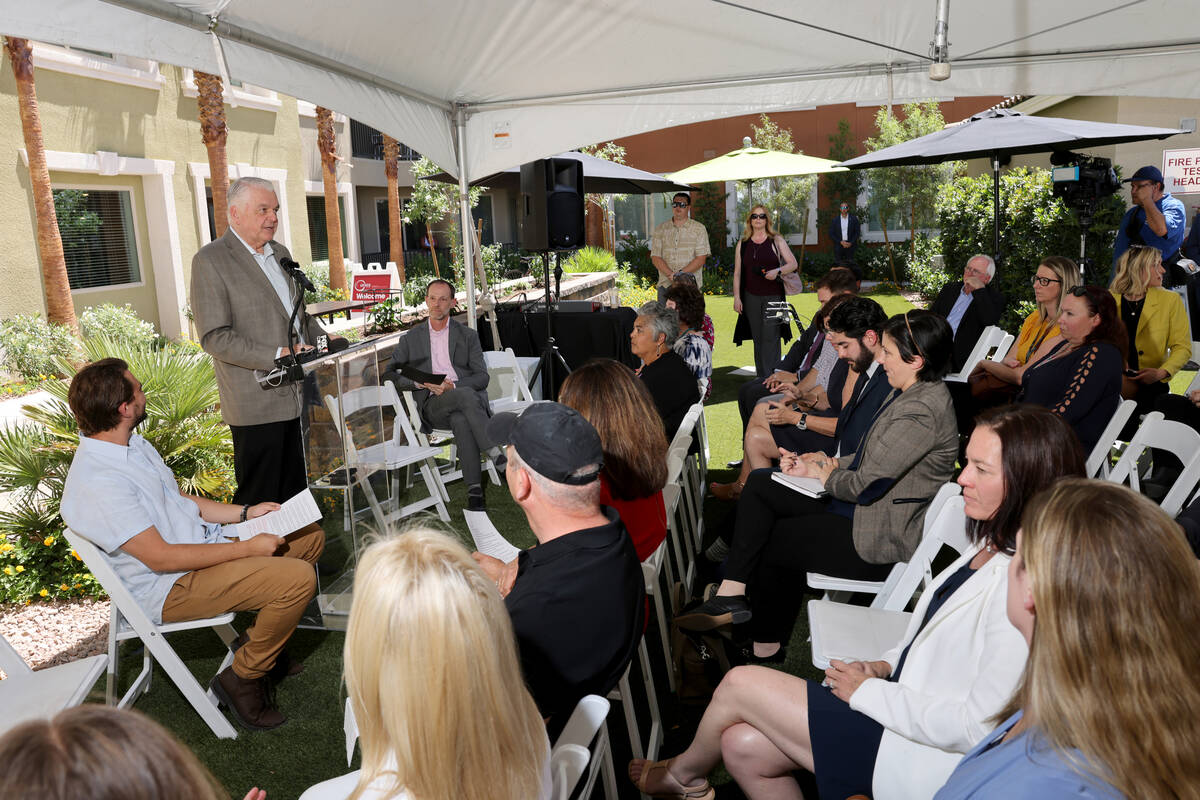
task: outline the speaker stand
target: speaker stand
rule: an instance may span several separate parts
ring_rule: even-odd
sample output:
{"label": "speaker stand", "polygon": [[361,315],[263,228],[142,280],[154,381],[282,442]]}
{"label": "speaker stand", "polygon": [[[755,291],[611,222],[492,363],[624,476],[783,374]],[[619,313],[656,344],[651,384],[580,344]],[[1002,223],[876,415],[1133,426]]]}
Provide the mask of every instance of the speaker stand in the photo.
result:
{"label": "speaker stand", "polygon": [[[547,330],[547,339],[537,365],[529,382],[535,385],[540,374],[545,376],[542,383],[544,400],[556,401],[559,384],[558,375],[564,378],[572,372],[557,347],[553,333],[553,320],[554,312],[551,300],[550,266],[549,251],[542,251],[544,274],[544,289],[545,315]],[[556,273],[561,276],[560,254],[556,252]]]}

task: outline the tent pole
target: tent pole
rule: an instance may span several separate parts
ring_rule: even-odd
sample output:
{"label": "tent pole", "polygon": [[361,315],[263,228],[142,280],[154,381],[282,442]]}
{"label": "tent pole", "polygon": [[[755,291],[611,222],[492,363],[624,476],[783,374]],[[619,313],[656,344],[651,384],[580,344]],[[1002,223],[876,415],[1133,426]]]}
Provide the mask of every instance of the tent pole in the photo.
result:
{"label": "tent pole", "polygon": [[473,266],[474,262],[472,230],[473,226],[469,200],[469,191],[465,150],[465,110],[463,106],[455,105],[456,156],[459,185],[461,249],[462,257],[462,275],[466,289],[468,312],[468,325],[473,329],[477,329],[475,286]]}
{"label": "tent pole", "polygon": [[999,267],[1001,259],[1000,248],[1000,193],[999,189],[1000,183],[1000,157],[998,153],[994,153],[992,157],[993,179],[993,200],[994,222],[994,248],[993,257]]}

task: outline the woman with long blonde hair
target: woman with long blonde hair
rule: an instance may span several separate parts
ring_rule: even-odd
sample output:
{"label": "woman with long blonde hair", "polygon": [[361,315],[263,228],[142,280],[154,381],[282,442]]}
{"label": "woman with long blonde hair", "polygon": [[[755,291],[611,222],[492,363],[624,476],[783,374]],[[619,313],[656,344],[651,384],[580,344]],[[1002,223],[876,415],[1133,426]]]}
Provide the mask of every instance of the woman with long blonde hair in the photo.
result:
{"label": "woman with long blonde hair", "polygon": [[1179,527],[1146,497],[1108,482],[1069,479],[1037,495],[1023,514],[1016,555],[1009,566],[1008,617],[1030,645],[1024,677],[1009,705],[996,717],[1004,722],[965,757],[936,798],[1080,797],[1155,800],[1200,799],[1200,686],[1195,673],[1200,660],[1200,563],[1194,558]]}
{"label": "woman with long blonde hair", "polygon": [[798,264],[786,241],[772,226],[769,211],[763,205],[754,205],[747,216],[742,236],[735,248],[733,282],[734,310],[740,315],[734,333],[734,344],[739,344],[746,339],[752,339],[757,377],[764,378],[769,375],[780,358],[781,327],[778,321],[769,321],[764,317],[767,303],[785,298],[781,275],[798,270]]}
{"label": "woman with long blonde hair", "polygon": [[497,589],[457,540],[434,530],[416,529],[371,544],[359,558],[344,652],[346,687],[361,736],[362,770],[312,787],[301,799],[434,800],[453,797],[475,800],[522,800],[549,796],[549,745],[545,728],[521,674],[511,622]]}

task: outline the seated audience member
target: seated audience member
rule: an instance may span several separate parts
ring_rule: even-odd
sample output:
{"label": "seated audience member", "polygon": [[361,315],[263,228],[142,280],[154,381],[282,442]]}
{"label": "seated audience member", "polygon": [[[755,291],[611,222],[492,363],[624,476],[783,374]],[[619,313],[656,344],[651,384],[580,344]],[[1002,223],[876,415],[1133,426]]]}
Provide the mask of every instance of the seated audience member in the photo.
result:
{"label": "seated audience member", "polygon": [[644,628],[644,579],[634,546],[615,509],[603,509],[599,502],[603,453],[600,439],[592,425],[577,412],[557,403],[538,403],[519,414],[497,414],[488,425],[489,436],[507,446],[507,483],[514,499],[523,511],[539,544],[508,564],[481,554],[475,556],[489,576],[496,580],[511,617],[525,680],[544,718],[555,738],[579,699],[588,694],[604,695],[614,687],[632,657]]}
{"label": "seated audience member", "polygon": [[1086,452],[1090,452],[1120,402],[1121,373],[1123,369],[1127,339],[1112,296],[1105,289],[1095,286],[1076,286],[1062,300],[1059,324],[1063,340],[1046,355],[1027,366],[1022,376],[1022,391],[1017,400],[1044,406],[1063,417],[1075,430]]}
{"label": "seated audience member", "polygon": [[[0,797],[48,800],[157,800],[161,798],[187,798],[191,800],[229,800],[229,795],[187,747],[159,724],[138,712],[90,704],[67,709],[50,718],[26,721],[0,736]],[[265,800],[266,792],[254,787],[243,800]]]}
{"label": "seated audience member", "polygon": [[705,713],[692,744],[680,757],[656,764],[634,761],[629,772],[650,795],[665,796],[666,787],[698,785],[720,757],[748,797],[800,797],[792,773],[800,767],[814,772],[821,797],[845,798],[862,792],[878,799],[930,797],[962,755],[986,734],[992,716],[1005,703],[1019,679],[1028,651],[1006,618],[1008,571],[1024,504],[1036,492],[1064,475],[1083,475],[1083,455],[1071,430],[1051,413],[1033,406],[1010,406],[989,411],[980,420],[969,443],[965,470],[960,474],[970,547],[923,591],[903,639],[880,659],[845,663],[835,659],[825,674],[830,688],[758,666],[739,667],[726,676]]}
{"label": "seated audience member", "polygon": [[673,346],[674,351],[679,355],[695,376],[702,400],[707,400],[711,393],[712,369],[712,358],[711,347],[703,337],[701,330],[704,315],[705,299],[693,282],[676,280],[667,290],[665,303],[668,308],[675,309],[679,317],[678,337]]}
{"label": "seated audience member", "polygon": [[600,438],[604,465],[600,475],[600,505],[614,507],[633,541],[639,560],[646,561],[666,538],[667,522],[662,490],[667,480],[667,443],[661,423],[647,389],[625,365],[611,359],[598,359],[586,363],[568,376],[560,389],[559,402],[577,411],[592,424]]}
{"label": "seated audience member", "polygon": [[953,353],[951,363],[951,372],[961,370],[984,329],[998,323],[1005,307],[1005,297],[991,285],[995,272],[995,262],[990,256],[979,254],[970,258],[965,267],[962,281],[948,283],[939,293],[929,309],[946,317],[953,332]]}
{"label": "seated audience member", "polygon": [[988,359],[980,362],[970,380],[975,409],[981,410],[988,406],[1011,401],[1019,391],[1022,374],[1026,365],[1044,356],[1061,341],[1061,333],[1058,323],[1061,311],[1061,301],[1080,281],[1079,269],[1073,260],[1060,256],[1049,256],[1041,262],[1031,280],[1036,307],[1025,319],[1013,344],[1003,360],[999,362]]}
{"label": "seated audience member", "polygon": [[[711,351],[715,350],[715,329],[711,317],[707,313],[703,313],[701,324],[699,330],[701,336],[708,344]],[[685,272],[677,275],[672,279],[672,283],[686,284],[695,287],[701,291],[703,297],[703,288],[697,285],[695,274]]]}
{"label": "seated audience member", "polygon": [[668,441],[673,438],[689,408],[700,400],[701,395],[694,375],[682,358],[671,348],[678,335],[679,324],[677,312],[656,301],[651,301],[640,307],[631,336],[631,351],[643,362],[637,374],[648,389],[661,418]]}
{"label": "seated audience member", "polygon": [[284,537],[264,533],[247,540],[226,540],[221,526],[258,517],[280,508],[277,503],[236,506],[180,492],[176,479],[152,445],[133,431],[145,419],[146,395],[124,361],[109,357],[83,367],[72,380],[67,398],[80,430],[80,443],[64,485],[61,513],[68,527],[97,546],[118,577],[155,623],[206,618],[231,611],[259,610],[253,625],[244,633],[231,665],[214,678],[211,687],[221,702],[231,708],[239,724],[252,731],[281,726],[287,718],[275,707],[271,683],[303,670],[283,649],[316,591],[315,563],[324,548],[324,533],[316,522]]}
{"label": "seated audience member", "polygon": [[825,336],[824,320],[827,313],[826,305],[832,297],[844,294],[857,294],[858,283],[851,272],[844,268],[835,268],[816,282],[813,287],[821,307],[800,337],[790,348],[784,358],[773,366],[773,372],[764,378],[757,378],[747,381],[739,388],[738,401],[743,433],[755,407],[760,400],[779,391],[783,386],[796,384],[812,367],[821,349]]}
{"label": "seated audience member", "polygon": [[[738,499],[752,470],[767,467],[778,458],[780,449],[796,452],[825,452],[832,456],[838,445],[834,437],[841,418],[861,389],[860,380],[872,381],[870,395],[876,399],[875,409],[887,393],[887,381],[881,369],[873,369],[879,346],[879,334],[887,318],[881,306],[869,298],[843,294],[831,299],[820,311],[826,330],[824,342],[837,355],[837,362],[829,371],[828,390],[818,407],[811,407],[795,396],[795,387],[785,386],[783,394],[758,405],[744,434],[743,459],[739,476],[732,484],[710,483],[710,491],[720,500]],[[840,444],[848,452],[854,450],[859,442],[855,439]],[[868,370],[873,377],[864,378]]]}
{"label": "seated audience member", "polygon": [[1200,797],[1200,684],[1194,674],[1200,647],[1200,570],[1174,524],[1152,502],[1126,488],[1102,481],[1068,480],[1040,493],[1025,511],[1014,558],[1009,569],[1008,616],[1030,647],[1023,679],[1009,703],[994,719],[1004,721],[963,759],[935,798],[939,800],[1021,798],[1132,798],[1154,800]]}
{"label": "seated audience member", "polygon": [[455,798],[515,800],[550,797],[549,744],[546,729],[521,675],[512,625],[495,585],[453,536],[431,530],[417,528],[373,543],[359,557],[344,651],[344,681],[361,737],[362,769],[311,787],[300,800]]}
{"label": "seated audience member", "polygon": [[1184,423],[1200,432],[1200,389],[1192,389],[1180,395],[1168,394],[1164,395],[1158,399],[1155,405],[1155,410],[1162,412],[1167,419]]}
{"label": "seated audience member", "polygon": [[1127,368],[1132,372],[1126,378],[1122,394],[1137,401],[1137,414],[1144,414],[1154,409],[1155,401],[1170,391],[1169,384],[1171,377],[1188,362],[1191,356],[1191,333],[1186,311],[1179,295],[1162,287],[1164,269],[1158,248],[1133,244],[1118,260],[1116,276],[1110,287],[1128,337]]}
{"label": "seated audience member", "polygon": [[[495,444],[487,439],[485,429],[490,410],[487,392],[489,378],[477,332],[449,317],[455,302],[453,286],[447,280],[435,279],[429,283],[426,293],[427,318],[413,327],[397,341],[385,378],[392,380],[399,391],[412,391],[426,434],[435,427],[453,431],[467,491],[468,509],[481,510],[486,507],[480,453],[486,451],[496,454]],[[397,373],[402,364],[427,372],[446,376],[440,384],[418,384]]]}
{"label": "seated audience member", "polygon": [[[817,479],[829,495],[815,499],[778,484],[767,470],[753,472],[739,503],[730,557],[716,595],[693,611],[676,618],[680,627],[702,630],[751,618],[746,592],[761,565],[776,560],[794,567],[793,576],[809,570],[849,578],[883,581],[894,563],[910,558],[920,539],[925,509],[938,490],[952,476],[958,449],[958,436],[948,394],[942,379],[948,370],[952,336],[944,319],[931,311],[914,311],[892,317],[883,327],[878,360],[892,389],[873,416],[857,448],[843,448],[835,459],[822,452],[799,456],[781,451],[783,472]],[[763,559],[769,549],[780,550],[775,558]]]}

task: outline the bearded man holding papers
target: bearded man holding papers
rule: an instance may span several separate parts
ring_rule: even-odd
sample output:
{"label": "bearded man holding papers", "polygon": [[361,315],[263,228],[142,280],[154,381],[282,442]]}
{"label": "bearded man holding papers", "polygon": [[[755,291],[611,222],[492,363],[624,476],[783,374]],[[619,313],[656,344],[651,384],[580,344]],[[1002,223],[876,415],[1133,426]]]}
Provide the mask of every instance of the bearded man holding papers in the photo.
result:
{"label": "bearded man holding papers", "polygon": [[301,672],[303,665],[288,658],[284,648],[316,590],[315,563],[324,548],[324,533],[316,522],[283,536],[264,532],[244,540],[230,540],[232,532],[222,527],[262,516],[280,508],[279,504],[231,505],[181,492],[172,473],[153,446],[133,430],[145,419],[146,397],[139,382],[121,359],[106,358],[81,368],[72,381],[67,398],[80,430],[80,442],[65,483],[60,511],[68,527],[95,545],[146,613],[157,623],[201,619],[232,611],[259,610],[254,625],[243,634],[232,664],[214,679],[211,688],[247,730],[264,730],[281,726],[287,718],[275,707],[270,683]]}

